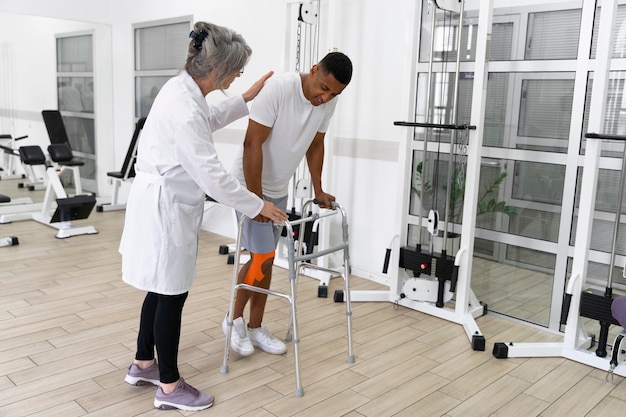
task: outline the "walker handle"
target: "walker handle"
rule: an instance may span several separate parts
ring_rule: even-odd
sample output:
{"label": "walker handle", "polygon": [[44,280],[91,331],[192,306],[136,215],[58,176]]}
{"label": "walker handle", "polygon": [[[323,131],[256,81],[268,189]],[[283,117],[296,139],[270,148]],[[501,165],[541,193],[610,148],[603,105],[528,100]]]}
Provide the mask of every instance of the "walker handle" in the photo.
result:
{"label": "walker handle", "polygon": [[[333,202],[332,200],[330,209],[335,209],[339,206],[338,205],[334,200]],[[317,199],[313,199],[313,203],[317,205],[324,204],[323,202]]]}

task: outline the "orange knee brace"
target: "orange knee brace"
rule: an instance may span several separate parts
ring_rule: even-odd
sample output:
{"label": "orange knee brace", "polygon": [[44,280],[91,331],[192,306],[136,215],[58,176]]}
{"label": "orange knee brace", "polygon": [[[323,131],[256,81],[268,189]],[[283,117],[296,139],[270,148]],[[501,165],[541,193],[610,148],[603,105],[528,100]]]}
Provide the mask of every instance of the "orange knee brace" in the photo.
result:
{"label": "orange knee brace", "polygon": [[263,271],[263,266],[267,260],[271,259],[272,261],[275,256],[275,251],[262,254],[253,254],[252,257],[250,266],[244,278],[244,283],[248,285],[254,285],[255,281],[261,281],[265,277],[265,273]]}

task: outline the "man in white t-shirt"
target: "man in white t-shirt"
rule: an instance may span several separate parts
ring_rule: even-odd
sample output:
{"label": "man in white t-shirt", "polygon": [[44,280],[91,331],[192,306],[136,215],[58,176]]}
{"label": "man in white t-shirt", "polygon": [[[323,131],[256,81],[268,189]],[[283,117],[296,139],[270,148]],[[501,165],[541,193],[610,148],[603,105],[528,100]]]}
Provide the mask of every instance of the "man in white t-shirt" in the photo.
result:
{"label": "man in white t-shirt", "polygon": [[[335,198],[323,190],[321,179],[324,151],[324,138],[337,102],[334,98],[339,95],[350,82],[352,75],[352,63],[347,56],[339,52],[330,52],[307,73],[287,73],[271,77],[252,104],[249,116],[249,123],[242,151],[234,163],[233,174],[251,191],[286,211],[289,182],[304,156],[306,156],[316,200],[321,208],[330,207]],[[231,348],[243,356],[252,355],[255,346],[269,353],[280,354],[287,352],[285,344],[273,336],[262,324],[267,295],[246,290],[240,290],[237,295],[234,309]],[[251,259],[242,268],[239,274],[239,281],[262,288],[270,288],[274,253],[282,228],[266,219],[255,221],[247,219],[244,226],[243,246],[250,251]],[[247,326],[243,318],[243,310],[250,300],[250,318]],[[221,327],[227,332],[227,317]]]}

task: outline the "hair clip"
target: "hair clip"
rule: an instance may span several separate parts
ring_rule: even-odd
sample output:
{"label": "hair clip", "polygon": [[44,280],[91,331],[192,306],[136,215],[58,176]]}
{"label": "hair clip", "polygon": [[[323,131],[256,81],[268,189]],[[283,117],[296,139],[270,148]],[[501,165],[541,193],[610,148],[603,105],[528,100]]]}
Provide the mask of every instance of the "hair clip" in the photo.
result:
{"label": "hair clip", "polygon": [[191,31],[189,37],[193,39],[193,43],[192,45],[196,50],[200,51],[202,48],[203,41],[205,40],[208,35],[207,29],[203,29],[199,32]]}

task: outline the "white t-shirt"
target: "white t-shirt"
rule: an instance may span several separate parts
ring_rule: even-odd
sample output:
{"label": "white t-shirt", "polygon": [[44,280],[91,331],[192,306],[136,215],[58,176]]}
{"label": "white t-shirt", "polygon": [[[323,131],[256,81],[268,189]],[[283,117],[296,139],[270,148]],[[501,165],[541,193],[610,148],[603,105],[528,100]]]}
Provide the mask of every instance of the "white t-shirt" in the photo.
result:
{"label": "white t-shirt", "polygon": [[[284,73],[270,78],[253,101],[249,117],[256,122],[272,129],[262,148],[263,152],[263,163],[262,182],[263,194],[272,198],[279,198],[288,194],[288,188],[290,179],[305,155],[317,132],[326,132],[335,109],[337,98],[318,106],[314,106],[304,96],[300,74],[294,73]],[[233,173],[244,185],[245,181],[243,170],[243,147],[234,162]]]}

